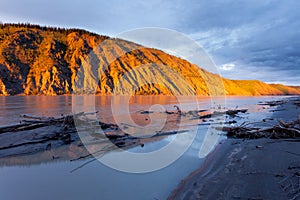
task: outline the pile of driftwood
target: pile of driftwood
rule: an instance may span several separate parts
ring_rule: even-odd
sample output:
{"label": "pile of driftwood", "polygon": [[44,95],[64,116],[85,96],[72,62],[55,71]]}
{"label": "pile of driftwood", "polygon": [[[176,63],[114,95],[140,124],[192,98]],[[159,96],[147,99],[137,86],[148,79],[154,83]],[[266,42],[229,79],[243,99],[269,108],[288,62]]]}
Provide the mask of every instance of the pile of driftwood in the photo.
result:
{"label": "pile of driftwood", "polygon": [[294,100],[294,105],[297,105],[295,106],[300,107],[300,100],[296,100],[295,102]]}
{"label": "pile of driftwood", "polygon": [[251,126],[255,123],[242,123],[242,124],[238,126],[228,127],[216,127],[216,129],[224,131],[228,137],[241,138],[255,139],[258,138],[270,138],[274,139],[285,138],[299,138],[300,136],[300,120],[297,120],[289,122],[283,122],[285,121],[279,119],[277,125],[273,125],[269,127],[259,128],[255,128]]}
{"label": "pile of driftwood", "polygon": [[82,112],[72,115],[68,115],[55,118],[56,117],[49,117],[37,116],[29,115],[25,114],[20,116],[22,118],[20,122],[20,124],[5,126],[0,127],[0,134],[8,132],[16,132],[20,131],[31,130],[47,126],[55,125],[59,125],[64,127],[65,129],[70,128],[74,128],[75,126],[74,117],[78,117],[90,115],[94,114],[96,113],[86,113]]}
{"label": "pile of driftwood", "polygon": [[272,107],[277,106],[279,106],[287,102],[285,101],[287,100],[278,100],[274,101],[269,101],[263,102],[259,102],[258,105],[264,105]]}
{"label": "pile of driftwood", "polygon": [[[178,131],[176,130],[169,130],[158,132],[153,135],[142,137],[138,137],[131,135],[122,132],[116,124],[105,123],[95,120],[90,120],[87,115],[94,115],[98,112],[88,113],[83,112],[75,114],[57,117],[47,117],[28,115],[21,115],[22,120],[18,124],[0,127],[0,158],[10,156],[34,153],[52,149],[63,145],[74,144],[78,146],[83,146],[82,144],[76,128],[76,123],[80,123],[83,122],[86,127],[88,133],[94,142],[115,146],[111,148],[128,148],[133,145],[135,146],[139,145],[144,146],[143,140],[148,139],[157,138],[180,133],[187,132],[187,130]],[[101,128],[101,131],[97,130]]]}
{"label": "pile of driftwood", "polygon": [[[237,114],[241,113],[245,113],[249,110],[247,108],[237,109],[239,108],[234,109],[230,109],[222,110],[221,109],[213,111],[210,111],[206,109],[185,111],[182,111],[178,106],[174,105],[175,110],[173,111],[165,111],[166,114],[171,115],[175,114],[176,115],[191,117],[190,119],[192,120],[199,119],[207,119],[224,115],[227,115],[231,117],[235,117]],[[153,111],[142,110],[141,112],[140,110],[140,114],[151,114],[155,112]]]}
{"label": "pile of driftwood", "polygon": [[[46,117],[27,115],[22,115],[21,117],[22,119],[19,124],[4,126],[0,127],[0,151],[1,149],[0,157],[11,155],[18,155],[19,152],[26,153],[31,153],[35,151],[49,150],[49,149],[65,144],[69,144],[74,141],[79,139],[76,130],[74,121],[74,117],[79,117],[89,115],[93,113],[77,113],[79,114],[63,116],[55,118],[53,117]],[[2,150],[15,149],[14,151],[4,152]]]}
{"label": "pile of driftwood", "polygon": [[215,111],[212,113],[207,114],[203,115],[201,115],[197,118],[200,119],[205,119],[219,116],[226,115],[231,116],[229,117],[234,117],[239,113],[245,113],[249,110],[247,109],[228,109],[230,110],[220,111]]}

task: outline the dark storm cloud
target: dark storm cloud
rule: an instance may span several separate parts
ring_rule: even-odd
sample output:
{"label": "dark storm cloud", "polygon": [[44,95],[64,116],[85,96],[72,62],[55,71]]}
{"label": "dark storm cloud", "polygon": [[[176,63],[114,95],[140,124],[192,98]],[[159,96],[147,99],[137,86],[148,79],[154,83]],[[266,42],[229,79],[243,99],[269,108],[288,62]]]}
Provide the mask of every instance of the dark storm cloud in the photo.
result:
{"label": "dark storm cloud", "polygon": [[218,65],[226,63],[234,63],[236,67],[233,70],[221,71],[222,74],[230,78],[247,79],[259,79],[269,82],[286,82],[292,84],[300,84],[299,68],[300,62],[300,21],[299,23],[300,14],[298,11],[300,7],[299,1],[265,1],[262,3],[258,1],[242,1],[238,3],[233,3],[237,1],[221,1],[226,3],[225,4],[220,1],[215,1],[211,2],[217,10],[210,10],[213,19],[205,19],[206,14],[193,14],[195,26],[189,25],[194,28],[189,29],[192,33],[192,37],[194,38],[207,49]]}
{"label": "dark storm cloud", "polygon": [[200,1],[195,0],[188,3],[183,2],[182,7],[183,8],[181,13],[187,17],[183,17],[182,26],[189,30],[193,31],[202,30],[209,30],[213,28],[232,28],[239,27],[243,24],[245,24],[257,19],[257,18],[262,17],[270,6],[271,2],[267,1],[260,1],[254,0],[246,1],[224,0]]}
{"label": "dark storm cloud", "polygon": [[188,35],[199,43],[211,56],[218,66],[223,76],[235,79],[259,79],[269,82],[285,82],[289,84],[300,84],[299,72],[300,56],[300,1],[294,0],[264,0],[245,0],[241,1],[233,0],[193,0],[187,1],[181,0],[125,1],[117,0],[103,1],[89,0],[85,1],[71,0],[60,1],[56,0],[51,1],[31,0],[26,1],[20,0],[1,1],[0,13],[3,22],[27,21],[37,23],[61,26],[85,28],[103,34],[114,35],[132,28],[151,27],[161,27],[175,29]]}

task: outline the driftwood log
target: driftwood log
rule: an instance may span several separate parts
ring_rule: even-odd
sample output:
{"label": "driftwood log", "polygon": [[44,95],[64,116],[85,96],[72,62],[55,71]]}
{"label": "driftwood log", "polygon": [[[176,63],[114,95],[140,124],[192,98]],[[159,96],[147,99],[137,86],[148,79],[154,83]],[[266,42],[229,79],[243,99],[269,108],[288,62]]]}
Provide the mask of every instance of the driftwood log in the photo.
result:
{"label": "driftwood log", "polygon": [[[228,109],[230,110],[220,111],[214,111],[210,113],[206,114],[201,114],[199,111],[198,115],[196,115],[194,114],[192,118],[191,119],[191,120],[200,119],[207,119],[220,116],[227,115],[231,117],[235,117],[237,114],[241,113],[245,113],[249,110],[247,109]],[[206,111],[207,110],[202,110],[202,112]]]}
{"label": "driftwood log", "polygon": [[259,102],[258,105],[264,105],[272,107],[281,105],[287,102],[284,100],[276,100],[278,101],[273,101]]}
{"label": "driftwood log", "polygon": [[246,138],[250,139],[263,138],[271,138],[275,139],[284,138],[299,138],[300,136],[300,121],[298,120],[293,121],[289,122],[284,122],[283,120],[279,119],[277,125],[273,125],[268,127],[258,128],[256,128],[250,125],[256,124],[254,123],[244,123],[238,126],[222,127],[216,127],[216,129],[224,131],[228,137],[239,138]]}

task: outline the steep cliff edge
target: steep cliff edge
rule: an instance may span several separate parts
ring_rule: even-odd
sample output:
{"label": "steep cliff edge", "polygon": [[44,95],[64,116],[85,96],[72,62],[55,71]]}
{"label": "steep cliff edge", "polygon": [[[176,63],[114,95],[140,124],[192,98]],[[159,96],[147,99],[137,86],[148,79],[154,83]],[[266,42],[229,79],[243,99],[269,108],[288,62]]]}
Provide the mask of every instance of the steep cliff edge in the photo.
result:
{"label": "steep cliff edge", "polygon": [[52,95],[69,94],[73,92],[83,93],[88,92],[95,92],[99,94],[110,94],[116,92],[126,94],[133,91],[137,94],[158,94],[207,95],[212,94],[219,95],[225,93],[229,95],[269,95],[300,94],[300,89],[296,87],[289,87],[281,85],[269,85],[259,81],[236,81],[224,79],[182,59],[165,53],[157,49],[147,48],[131,42],[99,35],[82,30],[74,29],[47,28],[35,25],[4,24],[0,26],[0,95]]}

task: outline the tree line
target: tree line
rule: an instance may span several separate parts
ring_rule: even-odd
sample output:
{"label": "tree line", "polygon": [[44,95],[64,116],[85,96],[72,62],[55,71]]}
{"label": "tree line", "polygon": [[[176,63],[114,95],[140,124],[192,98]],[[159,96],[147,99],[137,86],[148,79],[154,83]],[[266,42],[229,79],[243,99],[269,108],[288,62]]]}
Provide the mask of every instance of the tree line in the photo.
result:
{"label": "tree line", "polygon": [[25,23],[4,23],[0,22],[0,29],[8,28],[12,27],[13,28],[24,28],[40,30],[45,31],[58,32],[68,34],[74,32],[76,32],[80,34],[87,34],[95,36],[99,36],[98,34],[84,30],[85,29],[73,28],[56,27],[50,26],[43,26],[35,24]]}

